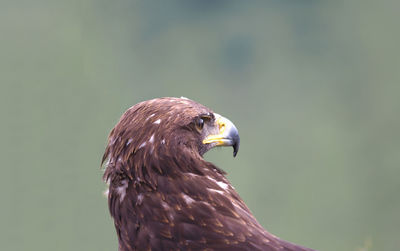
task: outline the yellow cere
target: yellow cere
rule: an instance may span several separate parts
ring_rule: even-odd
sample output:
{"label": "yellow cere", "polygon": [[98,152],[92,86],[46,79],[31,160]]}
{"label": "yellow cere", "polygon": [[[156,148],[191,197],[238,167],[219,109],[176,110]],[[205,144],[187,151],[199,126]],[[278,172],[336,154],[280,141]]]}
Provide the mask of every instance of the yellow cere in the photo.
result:
{"label": "yellow cere", "polygon": [[219,128],[219,134],[217,135],[211,135],[207,137],[203,140],[203,144],[216,143],[218,144],[216,145],[222,145],[224,144],[223,137],[224,136],[222,136],[226,128],[226,125],[223,119],[224,118],[218,118],[216,122]]}
{"label": "yellow cere", "polygon": [[223,122],[222,118],[219,118],[217,122],[219,126],[220,134],[223,134],[226,127],[226,125],[224,121]]}

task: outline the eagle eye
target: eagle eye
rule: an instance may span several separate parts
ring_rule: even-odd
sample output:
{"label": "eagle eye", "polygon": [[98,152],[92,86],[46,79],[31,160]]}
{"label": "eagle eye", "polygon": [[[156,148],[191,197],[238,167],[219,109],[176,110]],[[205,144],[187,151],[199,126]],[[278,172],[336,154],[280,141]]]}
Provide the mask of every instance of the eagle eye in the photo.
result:
{"label": "eagle eye", "polygon": [[198,118],[195,123],[196,128],[199,132],[203,129],[204,125],[204,120],[202,118]]}

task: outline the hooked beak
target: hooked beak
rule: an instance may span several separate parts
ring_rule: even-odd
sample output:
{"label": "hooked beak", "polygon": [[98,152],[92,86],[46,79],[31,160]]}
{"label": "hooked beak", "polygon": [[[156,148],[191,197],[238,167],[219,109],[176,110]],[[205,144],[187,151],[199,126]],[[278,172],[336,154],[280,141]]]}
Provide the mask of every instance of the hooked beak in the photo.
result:
{"label": "hooked beak", "polygon": [[203,144],[213,144],[213,148],[215,146],[232,146],[233,148],[233,154],[234,158],[236,156],[239,149],[240,141],[240,139],[237,128],[235,126],[230,120],[218,114],[214,113],[215,117],[216,129],[217,127],[218,131],[217,134],[207,136],[203,141]]}

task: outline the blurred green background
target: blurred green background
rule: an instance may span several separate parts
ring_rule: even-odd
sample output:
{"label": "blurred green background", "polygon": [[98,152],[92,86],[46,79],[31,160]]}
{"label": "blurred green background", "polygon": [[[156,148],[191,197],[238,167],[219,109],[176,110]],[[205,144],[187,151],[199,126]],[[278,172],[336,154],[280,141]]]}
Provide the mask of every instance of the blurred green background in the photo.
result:
{"label": "blurred green background", "polygon": [[157,1],[116,0],[10,1],[1,0],[0,29],[1,189],[0,250],[117,250],[117,239],[103,193],[105,187],[99,165],[109,132],[125,109],[140,101],[163,96],[188,97],[206,105],[234,121],[241,134],[241,150],[234,160],[230,149],[213,150],[205,157],[228,172],[228,177],[263,226],[281,238],[320,250],[400,250],[400,117],[400,34],[399,1],[352,0],[348,1],[284,0],[257,1],[199,0]]}

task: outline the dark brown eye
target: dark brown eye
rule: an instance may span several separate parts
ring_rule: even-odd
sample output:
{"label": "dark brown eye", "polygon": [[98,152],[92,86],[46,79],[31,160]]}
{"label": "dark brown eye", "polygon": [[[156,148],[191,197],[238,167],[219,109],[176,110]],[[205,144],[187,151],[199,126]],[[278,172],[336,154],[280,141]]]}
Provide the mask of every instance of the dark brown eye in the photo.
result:
{"label": "dark brown eye", "polygon": [[204,120],[201,118],[197,119],[197,120],[195,124],[197,130],[200,131],[203,129],[204,125]]}

